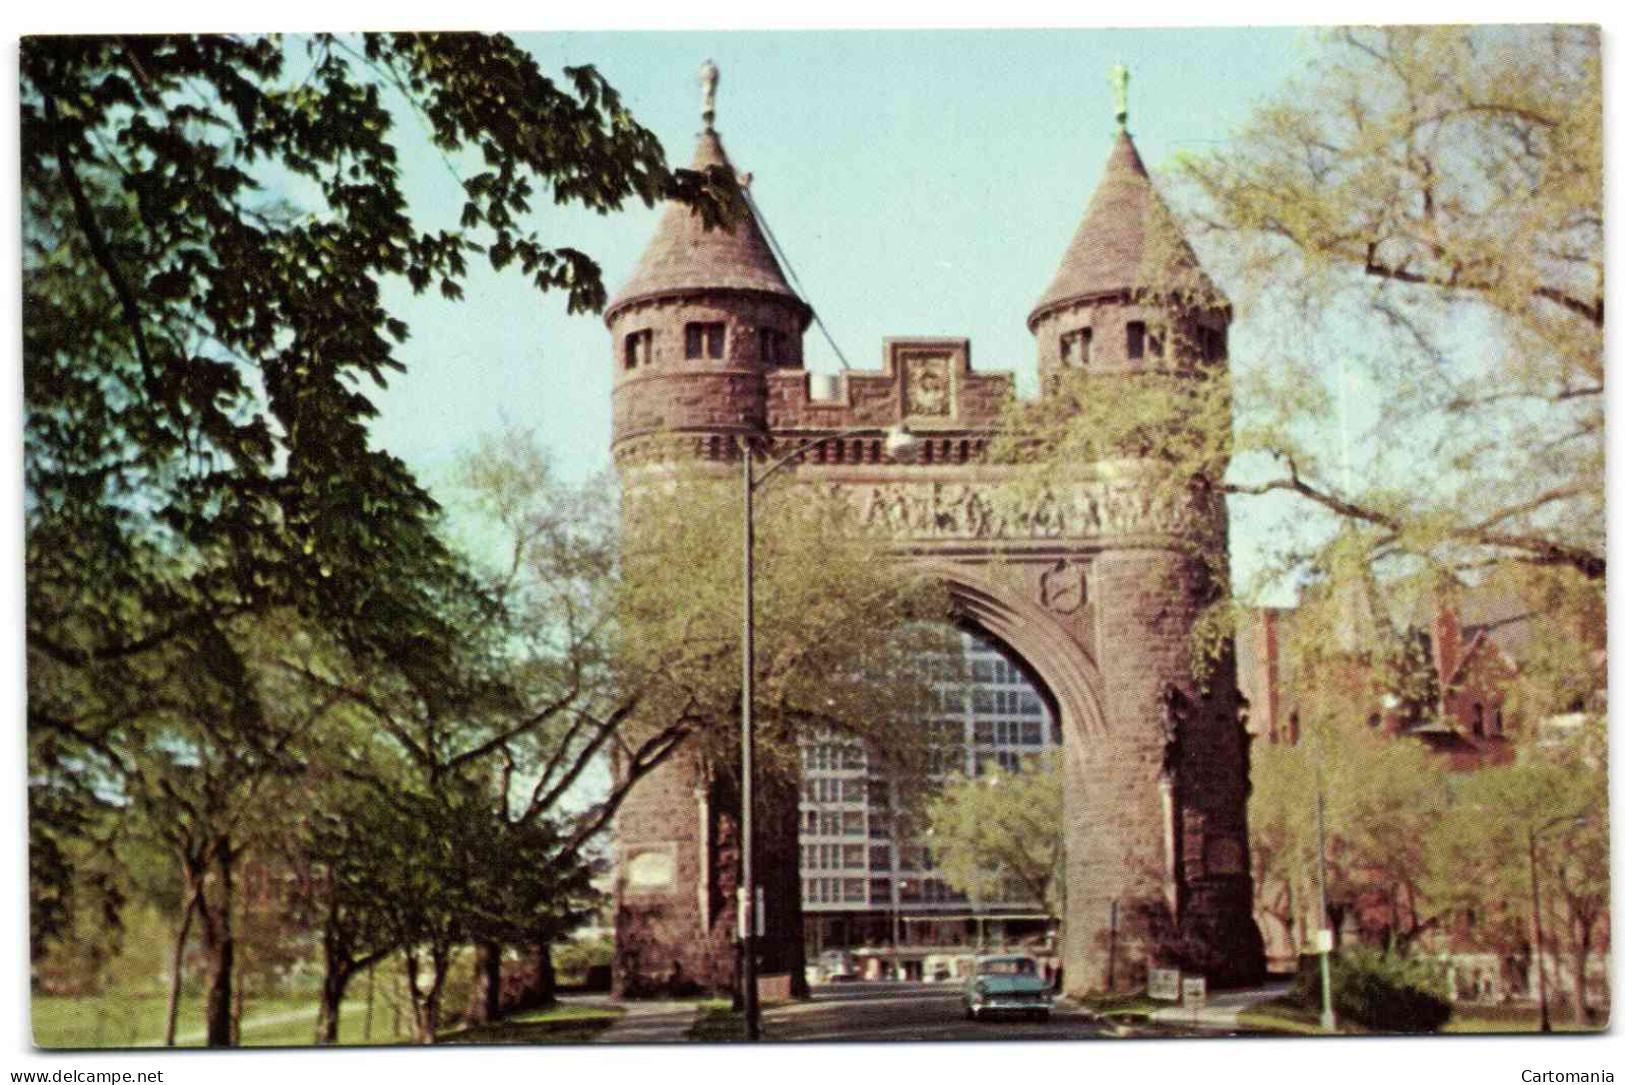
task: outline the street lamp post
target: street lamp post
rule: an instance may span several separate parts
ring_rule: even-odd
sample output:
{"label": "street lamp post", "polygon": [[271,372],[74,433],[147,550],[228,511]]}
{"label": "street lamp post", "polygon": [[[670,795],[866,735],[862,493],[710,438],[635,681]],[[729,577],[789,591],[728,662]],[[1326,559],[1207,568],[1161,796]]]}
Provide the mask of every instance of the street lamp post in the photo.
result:
{"label": "street lamp post", "polygon": [[1586,824],[1586,817],[1565,815],[1552,819],[1537,828],[1528,828],[1528,850],[1531,881],[1536,979],[1539,995],[1540,1019],[1540,1032],[1551,1033],[1546,977],[1544,968],[1542,919],[1536,846],[1538,837],[1552,828],[1566,822],[1578,827]]}
{"label": "street lamp post", "polygon": [[1325,853],[1325,796],[1321,731],[1324,721],[1317,720],[1315,726],[1315,760],[1317,819],[1317,862],[1320,923],[1316,933],[1317,949],[1319,953],[1322,996],[1320,1023],[1323,1032],[1336,1032],[1336,1020],[1331,983],[1330,956],[1332,948],[1332,934],[1329,924],[1329,911],[1327,899]]}
{"label": "street lamp post", "polygon": [[802,443],[771,461],[759,474],[753,471],[751,442],[739,437],[741,460],[743,567],[741,729],[741,885],[737,904],[741,950],[741,982],[747,1039],[754,1042],[760,1039],[760,1009],[756,978],[755,941],[757,927],[754,864],[754,739],[753,716],[754,642],[754,495],[774,474],[796,458],[829,441],[867,434],[885,433],[887,451],[897,459],[913,446],[913,437],[901,426],[893,428],[863,427],[835,432]]}

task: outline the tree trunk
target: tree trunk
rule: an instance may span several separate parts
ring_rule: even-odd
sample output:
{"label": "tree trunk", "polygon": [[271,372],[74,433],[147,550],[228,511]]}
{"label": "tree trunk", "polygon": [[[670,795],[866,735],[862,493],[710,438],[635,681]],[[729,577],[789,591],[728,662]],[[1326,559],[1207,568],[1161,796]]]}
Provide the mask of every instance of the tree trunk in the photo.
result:
{"label": "tree trunk", "polygon": [[501,963],[503,948],[500,944],[488,941],[479,941],[475,946],[474,978],[469,1005],[465,1019],[468,1026],[495,1023],[502,1016],[501,997]]}
{"label": "tree trunk", "polygon": [[419,956],[414,949],[406,953],[408,983],[413,1003],[415,1042],[424,1045],[435,1044],[439,1026],[441,997],[444,983],[449,966],[449,947],[430,947],[431,983],[426,991],[420,984]]}
{"label": "tree trunk", "polygon": [[552,1006],[557,1000],[557,978],[551,954],[552,944],[544,940],[536,944],[536,970],[535,993],[538,1007]]}
{"label": "tree trunk", "polygon": [[1575,927],[1574,967],[1575,971],[1575,1003],[1574,1020],[1577,1025],[1583,1028],[1590,1026],[1590,1013],[1588,1005],[1588,992],[1586,970],[1592,938],[1591,924],[1577,920]]}
{"label": "tree trunk", "polygon": [[173,946],[167,1008],[164,1047],[175,1047],[179,1004],[182,988],[182,974],[185,947],[191,924],[198,905],[198,891],[192,887],[188,878],[186,902]]}
{"label": "tree trunk", "polygon": [[322,981],[314,1041],[318,1045],[332,1045],[338,1043],[338,1034],[340,1007],[348,983],[353,973],[348,962],[336,961],[329,957]]}
{"label": "tree trunk", "polygon": [[209,977],[205,1006],[206,1044],[211,1047],[231,1047],[232,994],[235,947],[231,927],[231,857],[229,845],[221,845],[216,854],[217,888],[213,904],[206,893],[200,896],[199,913]]}

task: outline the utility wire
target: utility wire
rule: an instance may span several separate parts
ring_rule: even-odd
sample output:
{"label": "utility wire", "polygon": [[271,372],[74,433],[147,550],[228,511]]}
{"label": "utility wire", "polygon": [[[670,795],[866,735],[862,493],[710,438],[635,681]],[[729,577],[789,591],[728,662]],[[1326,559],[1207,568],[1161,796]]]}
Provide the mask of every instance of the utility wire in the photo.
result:
{"label": "utility wire", "polygon": [[[750,193],[749,189],[742,186],[741,189],[749,209],[762,229],[770,246],[788,273],[792,283],[804,301],[808,299],[808,293],[796,273],[792,264],[777,240],[760,209]],[[852,368],[847,359],[819,315],[817,308],[808,301],[814,321],[835,353],[843,369],[848,370]]]}

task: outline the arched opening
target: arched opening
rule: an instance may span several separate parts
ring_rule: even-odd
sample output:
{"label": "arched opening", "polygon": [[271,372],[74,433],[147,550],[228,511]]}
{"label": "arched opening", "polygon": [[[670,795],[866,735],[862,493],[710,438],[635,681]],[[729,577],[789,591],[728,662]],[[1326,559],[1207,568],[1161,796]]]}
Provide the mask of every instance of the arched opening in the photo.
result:
{"label": "arched opening", "polygon": [[947,639],[953,658],[945,661],[932,709],[918,721],[934,742],[926,779],[898,779],[853,744],[812,739],[803,745],[800,832],[803,925],[808,961],[826,981],[849,975],[870,979],[893,978],[931,982],[958,982],[975,954],[996,949],[1023,949],[1058,967],[1059,898],[1035,899],[1025,879],[996,876],[976,888],[959,884],[942,868],[933,826],[915,794],[922,783],[934,795],[952,794],[951,787],[1044,788],[1036,773],[1060,771],[1061,726],[1057,699],[1034,668],[998,637],[965,618]]}

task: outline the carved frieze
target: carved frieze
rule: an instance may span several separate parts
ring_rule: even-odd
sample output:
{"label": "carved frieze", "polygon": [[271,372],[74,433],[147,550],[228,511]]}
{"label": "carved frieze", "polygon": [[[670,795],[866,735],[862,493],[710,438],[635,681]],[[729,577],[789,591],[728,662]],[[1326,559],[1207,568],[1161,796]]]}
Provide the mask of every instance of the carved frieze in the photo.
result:
{"label": "carved frieze", "polygon": [[[1189,503],[1153,493],[1142,486],[1096,481],[1048,487],[1036,492],[1023,488],[939,482],[914,482],[834,486],[832,495],[862,526],[902,539],[939,540],[990,540],[1063,539],[1180,533],[1188,527],[1193,517]],[[1083,591],[1081,583],[1065,591],[1057,578],[1057,601]],[[1073,575],[1061,569],[1056,578]]]}

